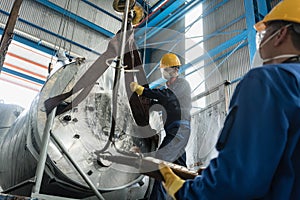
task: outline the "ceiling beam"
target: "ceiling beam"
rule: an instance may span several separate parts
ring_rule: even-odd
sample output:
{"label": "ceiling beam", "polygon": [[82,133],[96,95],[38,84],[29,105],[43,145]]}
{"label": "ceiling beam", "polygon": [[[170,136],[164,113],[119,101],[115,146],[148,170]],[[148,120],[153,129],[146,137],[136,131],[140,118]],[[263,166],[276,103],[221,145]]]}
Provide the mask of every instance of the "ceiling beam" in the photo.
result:
{"label": "ceiling beam", "polygon": [[168,18],[169,15],[177,10],[181,5],[185,3],[185,0],[178,0],[176,1],[175,1],[165,9],[158,14],[154,17],[149,19],[149,21],[147,25],[147,27],[141,28],[138,30],[137,30],[135,34],[137,38],[142,35],[143,35],[144,31],[144,28],[155,27],[160,22],[164,19]]}
{"label": "ceiling beam", "polygon": [[72,13],[73,12],[68,11],[57,5],[47,0],[37,0],[35,1],[61,14],[65,15],[70,18],[76,21],[77,22],[82,24],[104,35],[110,38],[112,38],[115,34],[107,30],[102,27],[95,24],[79,16]]}
{"label": "ceiling beam", "polygon": [[102,8],[94,4],[87,0],[80,0],[83,2],[87,4],[92,7],[97,8],[95,9],[99,10],[107,15],[109,15],[109,16],[114,18],[119,21],[122,22],[122,19],[121,18],[114,15]]}
{"label": "ceiling beam", "polygon": [[[13,39],[17,41],[21,42],[27,45],[42,51],[49,54],[49,49],[52,49],[50,55],[55,54],[56,49],[54,48],[55,46],[55,44],[49,46],[49,44],[47,49],[46,49],[42,47],[43,45],[41,45],[46,43],[50,44],[50,42],[47,42],[38,38],[34,38],[33,36],[29,37],[24,36],[24,35],[21,31],[17,30],[15,30],[14,37]],[[77,46],[88,51],[97,54],[95,55],[100,55],[100,52],[98,52],[95,50],[78,43],[72,40],[66,38],[61,35],[58,34],[50,31],[44,28],[26,20],[23,20],[25,19],[19,17],[18,20],[19,21],[35,28],[53,36],[61,39],[68,42],[73,45]],[[9,13],[0,9],[0,13],[9,16]],[[0,34],[3,34],[3,30],[4,31],[0,26]],[[47,45],[46,45],[43,46],[47,46]]]}
{"label": "ceiling beam", "polygon": [[[201,0],[191,1],[187,3],[183,0],[177,0],[179,1],[175,1],[163,11],[152,19],[151,20],[146,27],[140,29],[136,32],[136,38],[138,38],[137,43],[137,45],[141,45],[143,44],[145,39],[147,40],[153,36],[163,28],[167,28],[170,24],[174,24],[174,22],[179,20],[179,18],[182,19],[189,10],[190,10],[196,5],[201,2],[203,1]],[[146,28],[151,30],[147,31],[146,39],[141,36],[144,32],[144,29]],[[181,9],[177,9],[183,5],[184,5]],[[157,27],[153,29],[150,29],[152,27]]]}

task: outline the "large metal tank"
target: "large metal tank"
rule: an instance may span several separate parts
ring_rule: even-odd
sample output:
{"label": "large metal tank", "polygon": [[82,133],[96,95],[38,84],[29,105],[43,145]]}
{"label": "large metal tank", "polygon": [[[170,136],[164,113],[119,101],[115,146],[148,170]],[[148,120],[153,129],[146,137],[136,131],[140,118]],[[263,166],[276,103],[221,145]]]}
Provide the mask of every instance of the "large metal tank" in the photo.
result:
{"label": "large metal tank", "polygon": [[7,104],[5,103],[0,101],[0,137],[0,141],[2,141],[2,137],[6,135],[6,134],[17,118],[24,109],[24,108],[18,105],[14,104]]}
{"label": "large metal tank", "polygon": [[[108,67],[104,74],[99,78],[86,98],[80,103],[68,111],[55,117],[51,128],[52,133],[64,146],[67,152],[85,173],[100,192],[110,199],[116,198],[117,193],[122,194],[117,199],[135,199],[142,198],[148,190],[148,183],[145,177],[129,168],[99,159],[95,152],[103,151],[109,141],[109,131],[111,127],[112,94],[114,67]],[[0,143],[0,185],[11,194],[30,196],[33,184],[31,178],[35,177],[36,166],[39,159],[39,153],[42,147],[42,140],[47,118],[44,102],[50,97],[67,92],[71,89],[79,78],[84,74],[92,63],[71,63],[62,67],[49,77],[42,89],[32,103],[30,108],[21,114]],[[94,195],[92,191],[70,162],[56,145],[51,140],[48,147],[47,160],[40,193],[79,199]],[[128,100],[124,77],[124,71],[121,72],[118,96],[116,123],[113,145],[109,145],[105,152],[110,153],[130,152],[133,147],[137,146],[142,153],[150,152],[155,148],[153,142],[149,139],[149,135],[140,135],[140,128],[136,125]],[[134,187],[135,192],[128,194],[128,188]],[[78,94],[73,94],[66,102],[70,102]],[[139,188],[137,193],[137,184]]]}

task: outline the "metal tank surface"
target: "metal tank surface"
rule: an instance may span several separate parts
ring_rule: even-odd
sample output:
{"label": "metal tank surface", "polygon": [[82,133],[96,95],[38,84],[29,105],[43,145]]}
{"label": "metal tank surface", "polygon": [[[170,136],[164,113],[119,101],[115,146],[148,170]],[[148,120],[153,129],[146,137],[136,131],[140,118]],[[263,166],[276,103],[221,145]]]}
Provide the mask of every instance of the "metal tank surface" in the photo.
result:
{"label": "metal tank surface", "polygon": [[24,109],[24,108],[18,105],[14,104],[7,104],[3,102],[0,101],[0,137],[0,141],[2,141],[2,137],[7,133],[9,129],[13,124],[17,118],[22,112]]}
{"label": "metal tank surface", "polygon": [[[142,153],[150,153],[155,148],[147,136],[141,136],[139,129],[134,120],[129,104],[125,86],[124,70],[121,74],[118,95],[118,111],[115,117],[116,125],[112,145],[107,146],[109,140],[111,125],[112,95],[114,68],[109,66],[105,73],[99,78],[86,98],[70,110],[54,117],[51,132],[63,145],[72,158],[106,199],[141,199],[149,189],[149,179],[126,166],[99,159],[96,152],[102,151],[108,154],[122,154],[122,152],[130,152],[133,147],[138,147]],[[69,91],[80,77],[84,74],[91,64],[90,62],[82,63],[73,62],[62,67],[49,77],[45,84],[28,109],[21,113],[10,129],[5,133],[1,133],[0,150],[0,185],[7,193],[25,196],[31,195],[37,164],[47,117],[45,110],[44,102],[49,98]],[[88,185],[54,142],[50,140],[45,168],[40,193],[77,199],[87,198],[94,195]],[[66,102],[71,102],[77,95],[73,94]]]}

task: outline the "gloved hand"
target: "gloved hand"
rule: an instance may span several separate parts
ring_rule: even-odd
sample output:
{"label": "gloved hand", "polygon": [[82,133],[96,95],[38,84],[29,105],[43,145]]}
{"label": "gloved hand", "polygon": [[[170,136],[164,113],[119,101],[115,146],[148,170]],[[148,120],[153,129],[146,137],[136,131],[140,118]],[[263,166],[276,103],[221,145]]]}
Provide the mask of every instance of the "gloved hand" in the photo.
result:
{"label": "gloved hand", "polygon": [[136,92],[139,96],[140,95],[143,93],[144,87],[140,85],[136,82],[131,82],[130,84],[130,88],[132,92]]}
{"label": "gloved hand", "polygon": [[164,180],[163,185],[169,195],[172,196],[173,199],[177,199],[175,197],[175,193],[182,187],[185,181],[183,180],[174,173],[171,168],[166,165],[162,163],[160,163],[159,166],[160,172],[164,178],[165,182]]}

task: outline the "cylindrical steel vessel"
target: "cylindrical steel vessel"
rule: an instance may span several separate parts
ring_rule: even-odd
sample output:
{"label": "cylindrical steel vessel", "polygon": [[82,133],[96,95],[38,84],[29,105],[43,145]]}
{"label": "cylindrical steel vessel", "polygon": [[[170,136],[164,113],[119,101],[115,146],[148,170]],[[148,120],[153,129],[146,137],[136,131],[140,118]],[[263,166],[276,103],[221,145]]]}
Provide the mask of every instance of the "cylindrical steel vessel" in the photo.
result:
{"label": "cylindrical steel vessel", "polygon": [[[141,181],[143,176],[123,166],[103,160],[99,160],[95,152],[103,150],[108,141],[111,127],[112,91],[114,68],[109,67],[94,85],[91,91],[82,102],[68,111],[56,116],[53,122],[52,132],[61,142],[67,150],[67,152],[86,174],[99,191],[106,193],[123,190]],[[26,184],[29,179],[35,176],[36,167],[42,143],[41,142],[47,118],[45,110],[44,102],[49,98],[69,91],[88,68],[90,63],[71,63],[61,68],[49,77],[42,89],[32,103],[30,109],[23,112],[15,122],[14,126],[7,132],[0,144],[0,184],[4,190],[26,181],[25,184],[20,187],[11,190],[11,193],[28,196],[31,192],[32,183]],[[83,198],[93,195],[92,191],[73,166],[54,143],[51,140],[48,147],[48,152],[45,171],[42,182],[41,193],[56,195],[74,198]],[[146,137],[142,137],[135,131],[137,127],[132,115],[126,92],[124,78],[124,73],[122,73],[118,96],[118,109],[117,116],[114,116],[116,121],[116,127],[114,133],[114,146],[110,145],[105,151],[109,153],[122,152],[128,152],[132,147],[137,146],[144,153],[151,152],[152,146],[152,142]],[[73,94],[69,99],[66,99],[66,103],[71,102],[77,94]]]}

